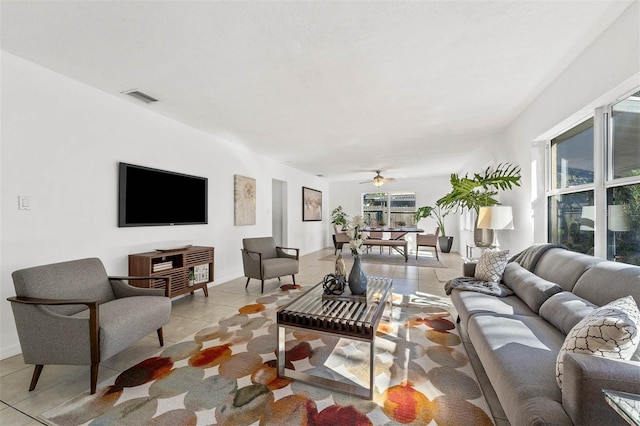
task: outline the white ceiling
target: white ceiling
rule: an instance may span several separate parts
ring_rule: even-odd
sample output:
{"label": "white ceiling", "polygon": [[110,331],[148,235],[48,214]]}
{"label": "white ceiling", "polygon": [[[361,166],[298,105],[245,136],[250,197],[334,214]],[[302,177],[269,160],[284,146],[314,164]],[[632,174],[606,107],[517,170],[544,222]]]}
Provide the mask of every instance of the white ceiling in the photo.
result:
{"label": "white ceiling", "polygon": [[492,140],[632,2],[611,0],[549,1],[263,1],[162,1],[1,1],[1,49],[120,97],[128,89],[139,89],[161,101],[140,106],[154,111],[313,174],[321,174],[333,181],[371,179],[378,168],[385,177],[403,178],[447,174],[463,166],[473,152]]}

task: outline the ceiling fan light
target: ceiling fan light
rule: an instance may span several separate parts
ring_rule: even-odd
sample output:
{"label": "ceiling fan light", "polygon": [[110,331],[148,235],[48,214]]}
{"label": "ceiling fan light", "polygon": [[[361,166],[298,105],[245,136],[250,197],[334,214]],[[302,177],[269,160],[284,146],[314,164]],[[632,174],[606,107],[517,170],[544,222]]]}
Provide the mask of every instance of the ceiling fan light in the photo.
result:
{"label": "ceiling fan light", "polygon": [[383,184],[384,183],[382,179],[376,178],[375,177],[373,184],[377,187],[381,187]]}

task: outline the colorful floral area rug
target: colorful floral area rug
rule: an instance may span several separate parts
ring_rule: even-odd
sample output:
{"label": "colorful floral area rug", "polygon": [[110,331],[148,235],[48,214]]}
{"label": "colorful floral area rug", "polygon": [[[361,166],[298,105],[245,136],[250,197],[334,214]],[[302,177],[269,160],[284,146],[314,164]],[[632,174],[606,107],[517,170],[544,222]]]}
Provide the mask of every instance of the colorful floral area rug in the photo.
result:
{"label": "colorful floral area rug", "polygon": [[[237,314],[201,330],[188,339],[161,350],[157,356],[144,360],[98,388],[96,394],[90,396],[88,391],[42,415],[41,420],[54,425],[330,425],[493,425],[488,408],[444,299],[429,294],[395,295],[390,317],[382,319],[376,339],[375,387],[373,401],[278,377],[276,362],[276,309],[300,295],[300,289],[271,292],[258,298],[255,303],[240,308]],[[289,332],[286,345],[288,367],[303,370],[322,370],[349,377],[354,381],[368,383],[368,344],[309,333]]]}

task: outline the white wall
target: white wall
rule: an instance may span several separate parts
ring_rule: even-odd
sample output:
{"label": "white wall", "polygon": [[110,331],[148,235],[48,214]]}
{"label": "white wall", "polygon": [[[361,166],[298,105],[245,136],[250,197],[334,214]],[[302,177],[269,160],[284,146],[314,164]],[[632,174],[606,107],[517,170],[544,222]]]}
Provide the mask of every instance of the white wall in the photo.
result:
{"label": "white wall", "polygon": [[504,146],[509,148],[505,155],[520,163],[523,171],[523,192],[506,194],[505,200],[514,206],[514,221],[518,232],[512,231],[510,245],[516,249],[522,249],[532,244],[546,241],[546,207],[544,181],[544,140],[559,134],[560,130],[577,123],[597,107],[611,102],[633,89],[640,87],[640,2],[636,1],[599,37],[550,85],[522,112],[506,130],[504,136]]}
{"label": "white wall", "polygon": [[[1,61],[2,95],[0,246],[0,320],[2,325],[0,359],[20,352],[10,305],[5,299],[15,294],[10,274],[16,269],[53,262],[93,256],[100,257],[111,275],[127,275],[127,254],[153,250],[158,247],[187,244],[215,246],[215,284],[243,275],[240,252],[242,237],[271,235],[272,178],[287,182],[288,212],[288,245],[300,248],[303,255],[330,245],[330,236],[325,233],[329,215],[325,214],[322,222],[302,222],[301,187],[306,186],[323,191],[323,204],[328,206],[328,185],[324,180],[263,157],[155,113],[152,105],[146,108],[116,96],[102,92],[2,51]],[[202,176],[209,178],[209,225],[117,228],[118,161]],[[253,226],[236,227],[233,223],[233,193],[234,173],[257,178],[257,223]],[[31,211],[18,210],[18,195],[31,196]],[[180,199],[180,194],[175,194],[175,202],[188,202]]]}

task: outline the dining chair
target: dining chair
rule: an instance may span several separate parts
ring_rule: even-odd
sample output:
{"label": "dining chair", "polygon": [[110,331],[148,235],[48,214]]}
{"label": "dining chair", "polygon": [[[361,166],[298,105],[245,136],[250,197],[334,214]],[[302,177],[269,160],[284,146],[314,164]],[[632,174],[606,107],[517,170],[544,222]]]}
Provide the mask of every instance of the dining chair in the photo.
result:
{"label": "dining chair", "polygon": [[[384,235],[384,232],[382,231],[370,231],[369,234],[368,239],[377,240],[382,240]],[[379,246],[380,254],[382,254],[382,246]],[[368,248],[370,249],[370,245]]]}
{"label": "dining chair", "polygon": [[437,226],[433,234],[418,234],[417,237],[416,256],[416,260],[418,259],[418,255],[420,247],[430,247],[434,249],[437,261],[439,259],[437,245],[440,228]]}

